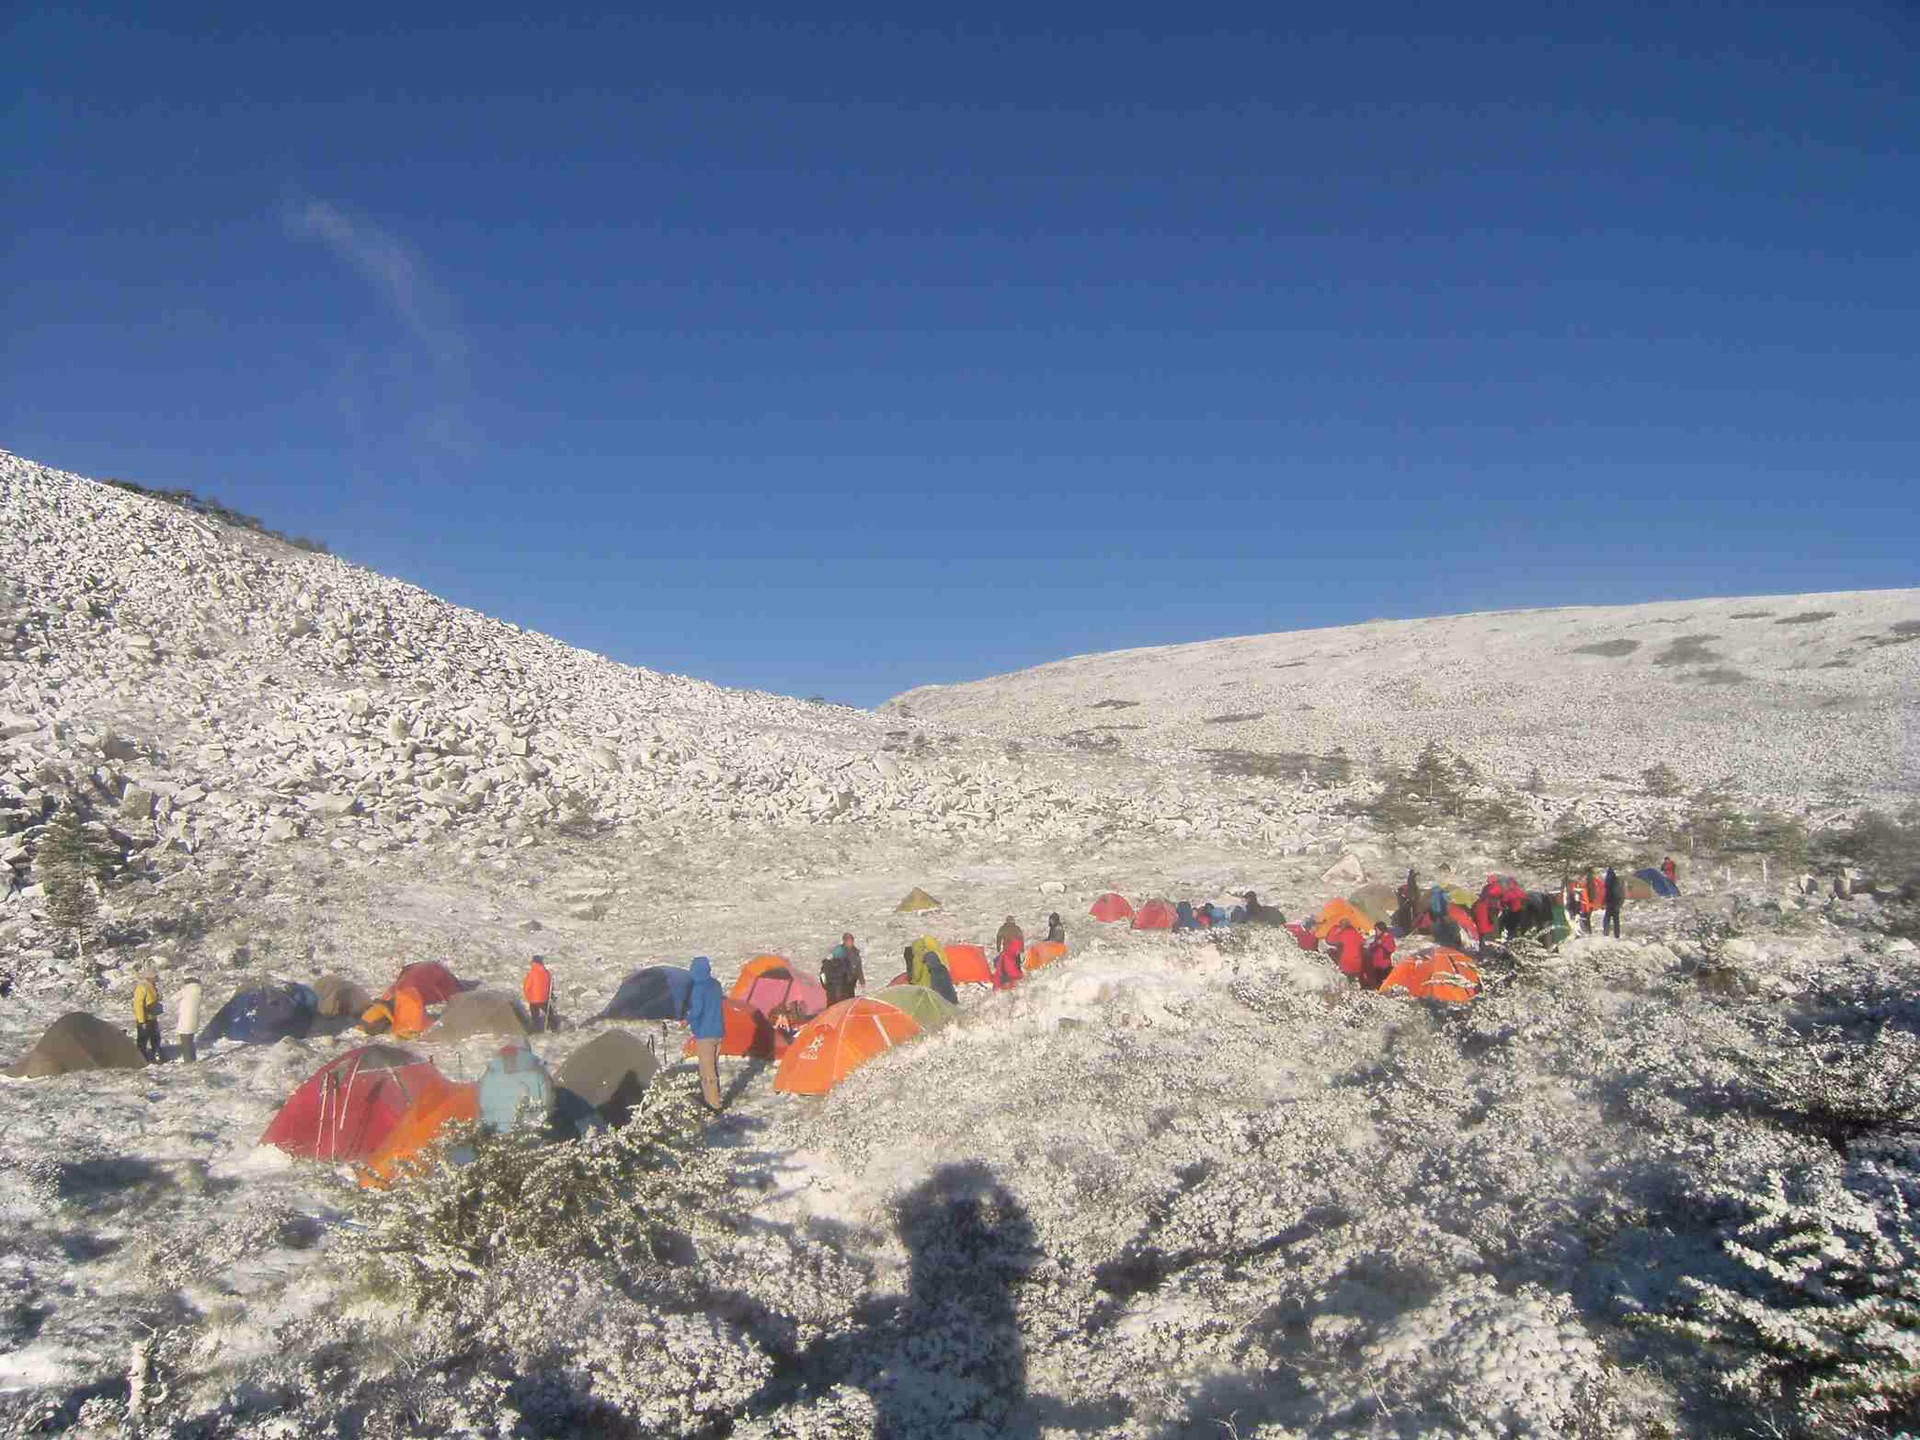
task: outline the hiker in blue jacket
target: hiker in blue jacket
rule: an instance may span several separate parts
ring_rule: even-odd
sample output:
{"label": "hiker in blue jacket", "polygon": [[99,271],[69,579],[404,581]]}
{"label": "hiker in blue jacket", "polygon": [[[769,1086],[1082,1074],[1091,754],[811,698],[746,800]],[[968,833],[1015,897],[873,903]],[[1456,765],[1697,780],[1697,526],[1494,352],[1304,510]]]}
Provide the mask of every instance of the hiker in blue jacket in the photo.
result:
{"label": "hiker in blue jacket", "polygon": [[693,958],[689,970],[691,981],[685,1018],[694,1039],[704,1103],[715,1114],[723,1109],[720,1089],[717,1060],[726,1029],[721,987],[712,975],[710,958],[703,956]]}

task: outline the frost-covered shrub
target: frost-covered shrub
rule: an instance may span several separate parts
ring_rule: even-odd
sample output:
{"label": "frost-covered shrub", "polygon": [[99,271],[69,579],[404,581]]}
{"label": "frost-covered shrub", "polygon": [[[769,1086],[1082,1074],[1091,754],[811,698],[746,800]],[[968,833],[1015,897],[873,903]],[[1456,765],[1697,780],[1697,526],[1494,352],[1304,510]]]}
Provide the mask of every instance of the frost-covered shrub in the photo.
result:
{"label": "frost-covered shrub", "polygon": [[1828,1173],[1816,1173],[1795,1194],[1777,1172],[1757,1191],[1715,1186],[1710,1197],[1733,1204],[1745,1218],[1723,1248],[1741,1268],[1737,1284],[1694,1276],[1682,1281],[1690,1297],[1685,1313],[1650,1318],[1649,1324],[1700,1341],[1723,1362],[1718,1378],[1730,1393],[1763,1407],[1783,1407],[1794,1424],[1815,1435],[1850,1435],[1866,1423],[1908,1426],[1920,1422],[1920,1246],[1912,1185],[1881,1184],[1869,1195]]}
{"label": "frost-covered shrub", "polygon": [[460,1152],[466,1163],[446,1162],[416,1170],[386,1192],[371,1192],[364,1206],[366,1228],[355,1246],[360,1260],[421,1308],[447,1303],[459,1289],[511,1257],[543,1257],[550,1265],[589,1258],[641,1271],[664,1260],[670,1248],[708,1224],[715,1199],[728,1193],[728,1176],[714,1153],[703,1148],[697,1114],[687,1093],[655,1088],[648,1091],[626,1125],[551,1145],[525,1129],[492,1136],[464,1126],[449,1135],[445,1153]]}
{"label": "frost-covered shrub", "polygon": [[1865,1042],[1843,1032],[1829,1031],[1766,1053],[1756,1064],[1753,1078],[1763,1097],[1762,1110],[1789,1128],[1825,1140],[1844,1156],[1849,1145],[1863,1137],[1889,1133],[1920,1133],[1920,1038],[1884,1026]]}

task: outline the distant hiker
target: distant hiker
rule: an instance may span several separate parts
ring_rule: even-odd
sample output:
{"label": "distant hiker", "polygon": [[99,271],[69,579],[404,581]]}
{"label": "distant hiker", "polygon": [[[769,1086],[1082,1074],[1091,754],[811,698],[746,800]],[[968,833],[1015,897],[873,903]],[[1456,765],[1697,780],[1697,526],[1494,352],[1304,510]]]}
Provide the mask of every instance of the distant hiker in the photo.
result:
{"label": "distant hiker", "polygon": [[717,1114],[723,1109],[717,1063],[725,1026],[722,990],[712,975],[710,958],[697,955],[689,966],[691,980],[685,1018],[694,1039],[704,1104],[710,1112]]}
{"label": "distant hiker", "polygon": [[1405,881],[1397,893],[1398,904],[1392,918],[1394,927],[1404,932],[1414,929],[1420,903],[1421,889],[1415,868],[1410,867]]}
{"label": "distant hiker", "polygon": [[1018,944],[1019,948],[1024,949],[1025,941],[1024,933],[1012,915],[1008,915],[996,933],[994,945],[996,954],[1006,949],[1010,939]]}
{"label": "distant hiker", "polygon": [[1449,913],[1434,920],[1431,927],[1431,933],[1436,942],[1445,947],[1462,951],[1467,948],[1464,933],[1456,920]]}
{"label": "distant hiker", "polygon": [[996,954],[993,970],[993,985],[996,990],[1010,989],[1024,979],[1024,970],[1022,962],[1022,946],[1010,936],[1007,944]]}
{"label": "distant hiker", "polygon": [[188,977],[177,993],[174,1024],[178,1057],[181,1061],[191,1063],[197,1060],[196,1033],[198,1029],[203,987],[196,977]]}
{"label": "distant hiker", "polygon": [[1594,871],[1589,870],[1585,883],[1586,908],[1588,916],[1604,909],[1604,890],[1602,882]]}
{"label": "distant hiker", "polygon": [[1393,967],[1397,943],[1393,933],[1385,922],[1377,922],[1372,935],[1367,942],[1363,956],[1362,984],[1368,989],[1377,991]]}
{"label": "distant hiker", "polygon": [[1625,885],[1611,865],[1606,869],[1604,880],[1604,903],[1603,936],[1610,934],[1615,938],[1620,938],[1620,914],[1625,898]]}
{"label": "distant hiker", "polygon": [[936,951],[925,951],[923,964],[925,977],[923,983],[951,1004],[958,1005],[959,999],[950,973],[943,959]]}
{"label": "distant hiker", "polygon": [[1341,972],[1363,984],[1365,943],[1359,931],[1345,918],[1336,923],[1325,938],[1327,948]]}
{"label": "distant hiker", "polygon": [[1567,914],[1572,919],[1577,920],[1583,933],[1591,934],[1591,914],[1586,902],[1585,887],[1581,882],[1569,879],[1564,883],[1564,903]]}
{"label": "distant hiker", "polygon": [[1249,923],[1284,926],[1287,922],[1284,913],[1275,908],[1264,905],[1255,892],[1250,890],[1242,896],[1246,918]]}
{"label": "distant hiker", "polygon": [[1318,951],[1319,939],[1310,928],[1297,922],[1283,922],[1284,928],[1292,935],[1302,950],[1309,952]]}
{"label": "distant hiker", "polygon": [[855,944],[853,935],[849,932],[843,934],[841,942],[834,947],[821,968],[821,980],[826,993],[829,1006],[854,998],[858,990],[865,985],[861,953]]}
{"label": "distant hiker", "polygon": [[1660,871],[1670,883],[1677,885],[1677,867],[1672,855],[1666,855],[1660,863]]}
{"label": "distant hiker", "polygon": [[1066,940],[1065,926],[1061,916],[1058,912],[1051,912],[1048,917],[1048,926],[1045,938],[1046,942],[1064,944]]}
{"label": "distant hiker", "polygon": [[1182,900],[1176,904],[1176,919],[1170,928],[1174,931],[1193,930],[1201,928],[1190,901]]}
{"label": "distant hiker", "polygon": [[1437,885],[1430,889],[1428,900],[1428,912],[1435,923],[1448,916],[1451,900],[1445,889]]}
{"label": "distant hiker", "polygon": [[1491,877],[1470,908],[1470,917],[1483,942],[1494,934],[1499,922],[1501,904],[1495,883]]}
{"label": "distant hiker", "polygon": [[552,988],[552,975],[542,956],[535,955],[532,960],[523,980],[523,997],[527,1006],[532,1033],[541,1033],[548,1029]]}
{"label": "distant hiker", "polygon": [[161,1063],[164,1059],[161,1046],[160,1021],[162,1006],[156,974],[152,969],[140,972],[131,1000],[135,1029],[135,1041],[140,1053],[148,1064]]}
{"label": "distant hiker", "polygon": [[928,976],[928,958],[931,953],[927,948],[916,943],[911,943],[904,947],[903,956],[906,965],[907,983],[926,988],[930,983]]}

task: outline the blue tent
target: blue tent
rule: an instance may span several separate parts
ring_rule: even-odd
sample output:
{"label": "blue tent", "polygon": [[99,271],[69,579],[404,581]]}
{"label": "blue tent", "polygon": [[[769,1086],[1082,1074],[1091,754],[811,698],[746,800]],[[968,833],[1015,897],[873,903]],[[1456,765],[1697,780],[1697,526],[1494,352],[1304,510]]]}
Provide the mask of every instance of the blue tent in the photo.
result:
{"label": "blue tent", "polygon": [[498,1133],[518,1128],[544,1128],[553,1114],[557,1090],[543,1061],[527,1046],[515,1046],[502,1051],[490,1064],[478,1084],[479,1123],[487,1130]]}
{"label": "blue tent", "polygon": [[633,1019],[678,1020],[685,1015],[692,982],[690,972],[682,967],[656,966],[634,971],[621,984],[613,999],[596,1019]]}
{"label": "blue tent", "polygon": [[1636,877],[1647,882],[1657,897],[1672,898],[1679,896],[1678,887],[1657,867],[1647,867],[1634,872]]}
{"label": "blue tent", "polygon": [[318,1014],[318,997],[310,987],[298,984],[280,984],[238,991],[201,1030],[195,1040],[202,1046],[226,1037],[247,1044],[270,1044],[287,1037],[304,1038],[313,1031]]}

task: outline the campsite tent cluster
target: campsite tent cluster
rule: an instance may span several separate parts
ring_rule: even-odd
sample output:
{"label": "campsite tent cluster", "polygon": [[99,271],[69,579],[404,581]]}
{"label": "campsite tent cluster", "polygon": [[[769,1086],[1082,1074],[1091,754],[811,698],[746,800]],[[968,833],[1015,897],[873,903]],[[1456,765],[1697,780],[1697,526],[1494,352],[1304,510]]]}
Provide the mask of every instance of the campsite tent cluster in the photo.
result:
{"label": "campsite tent cluster", "polygon": [[[610,1028],[573,1052],[555,1076],[527,1043],[527,1021],[514,997],[463,983],[443,964],[407,965],[377,1000],[339,976],[245,988],[220,1008],[196,1038],[254,1044],[360,1028],[391,1033],[327,1062],[289,1096],[261,1138],[295,1156],[358,1166],[364,1183],[383,1186],[457,1121],[497,1132],[531,1123],[559,1136],[625,1120],[661,1065],[655,1046],[628,1029]],[[762,954],[744,964],[724,1001],[722,1054],[776,1064],[775,1090],[823,1096],[866,1062],[950,1022],[959,1011],[946,997],[903,974],[873,994],[829,1004],[825,989],[782,956]],[[1218,902],[1130,901],[1115,891],[1099,895],[1089,910],[1094,919],[1142,930],[1192,930],[1241,925],[1284,925],[1304,950],[1315,951],[1345,925],[1364,932],[1404,916],[1408,899],[1384,884],[1364,884],[1326,902],[1311,920],[1295,923],[1249,894]],[[1408,928],[1380,990],[1463,1004],[1479,994],[1479,971],[1453,938],[1475,946],[1481,938],[1469,906],[1495,889],[1549,915],[1557,939],[1569,932],[1558,898],[1520,890],[1513,877],[1491,877],[1480,898],[1454,886],[1436,889],[1425,908],[1432,923]],[[139,1068],[144,1059],[123,1030],[78,1011],[59,1018],[7,1073],[23,1078],[83,1070]],[[596,1021],[679,1021],[686,1016],[693,978],[686,968],[656,964],[627,976]],[[450,1080],[432,1061],[393,1040],[460,1041],[479,1037],[504,1040],[479,1081]],[[937,956],[955,985],[994,983],[985,947],[923,935],[907,949],[916,967]],[[1632,899],[1678,893],[1668,876],[1646,869],[1629,881]],[[1025,946],[1025,970],[1042,969],[1068,953],[1063,942],[1039,942]],[[905,914],[938,908],[939,902],[917,888],[898,908]]]}

